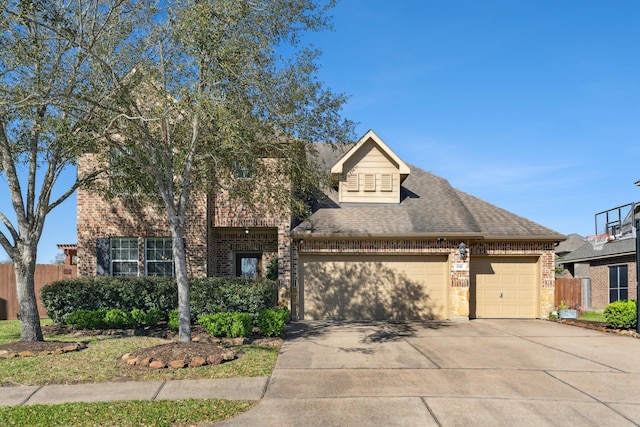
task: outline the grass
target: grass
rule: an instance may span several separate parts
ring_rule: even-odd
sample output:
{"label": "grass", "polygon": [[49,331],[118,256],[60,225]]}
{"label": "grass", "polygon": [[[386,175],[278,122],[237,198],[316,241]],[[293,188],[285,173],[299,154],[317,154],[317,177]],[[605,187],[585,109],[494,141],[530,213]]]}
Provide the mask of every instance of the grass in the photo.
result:
{"label": "grass", "polygon": [[579,317],[580,320],[583,320],[597,322],[602,322],[606,323],[607,322],[605,317],[603,313],[602,312],[592,311],[584,311]]}
{"label": "grass", "polygon": [[[122,362],[121,356],[141,348],[150,347],[167,341],[162,339],[146,337],[95,337],[59,336],[45,336],[45,340],[70,341],[86,340],[88,349],[57,355],[0,359],[0,386],[67,384],[93,382],[171,380],[186,379],[205,379],[258,376],[269,376],[275,365],[278,348],[246,346],[232,347],[241,356],[232,362],[195,368],[154,370],[129,366]],[[132,401],[101,403],[78,403],[8,407],[0,407],[0,426],[66,426],[70,425],[81,426],[115,425],[120,426],[187,426],[210,423],[238,415],[253,406],[253,402],[230,401],[217,399],[166,401]],[[0,344],[20,340],[20,326],[18,321],[0,321]],[[52,323],[44,319],[43,324]]]}
{"label": "grass", "polygon": [[64,426],[114,426],[127,427],[150,426],[191,426],[212,423],[235,416],[251,408],[256,403],[241,401],[232,401],[217,399],[190,399],[175,401],[126,401],[95,403],[69,403],[53,405],[36,405],[12,407],[0,407],[0,425],[7,427],[12,426],[45,426],[49,427]]}

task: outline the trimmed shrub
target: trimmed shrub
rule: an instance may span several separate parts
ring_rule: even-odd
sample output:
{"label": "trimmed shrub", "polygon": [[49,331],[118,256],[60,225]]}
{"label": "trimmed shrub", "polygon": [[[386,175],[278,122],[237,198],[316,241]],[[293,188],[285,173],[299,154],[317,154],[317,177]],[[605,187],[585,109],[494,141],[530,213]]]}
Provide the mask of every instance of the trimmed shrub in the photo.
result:
{"label": "trimmed shrub", "polygon": [[218,337],[247,337],[251,335],[252,329],[252,318],[250,314],[237,312],[221,312],[200,317],[198,323],[202,326],[212,335]]}
{"label": "trimmed shrub", "polygon": [[104,309],[97,310],[79,310],[65,317],[65,323],[79,329],[104,329],[106,326],[105,317],[108,311]]}
{"label": "trimmed shrub", "polygon": [[272,308],[261,311],[257,320],[257,325],[260,330],[261,335],[268,337],[283,335],[285,325],[289,318],[289,310],[285,307],[281,307],[279,308]]}
{"label": "trimmed shrub", "polygon": [[118,309],[112,309],[107,311],[104,317],[104,321],[107,328],[116,329],[133,327],[137,324],[132,317],[131,313]]}
{"label": "trimmed shrub", "polygon": [[131,311],[131,316],[137,325],[148,326],[155,326],[162,320],[166,317],[164,313],[160,309],[154,308],[146,312],[143,310],[136,308]]}
{"label": "trimmed shrub", "polygon": [[618,329],[628,329],[635,328],[637,324],[637,312],[636,301],[632,300],[621,300],[608,304],[605,308],[603,313],[610,327]]}
{"label": "trimmed shrub", "polygon": [[[178,306],[177,287],[175,278],[151,277],[122,278],[114,277],[92,277],[58,281],[44,287],[41,291],[41,300],[50,318],[57,323],[62,323],[67,315],[80,310],[117,309],[130,312],[136,308],[149,313],[153,308],[167,313]],[[192,318],[196,319],[211,313],[235,311],[251,314],[254,321],[263,309],[270,308],[275,305],[277,291],[276,282],[265,279],[255,281],[241,278],[224,279],[220,278],[204,278],[202,279],[190,279],[191,305]]]}
{"label": "trimmed shrub", "polygon": [[168,319],[167,326],[170,330],[177,331],[179,330],[179,311],[178,309],[174,309],[168,312]]}
{"label": "trimmed shrub", "polygon": [[118,309],[129,312],[136,308],[146,311],[157,309],[166,313],[177,306],[177,288],[175,279],[159,277],[144,277],[128,278],[106,277],[92,277],[57,281],[42,288],[41,293],[41,300],[50,319],[59,324],[65,317],[77,310]]}
{"label": "trimmed shrub", "polygon": [[241,278],[203,278],[190,280],[191,292],[191,314],[195,319],[212,313],[227,312],[236,312],[249,313],[255,321],[262,310],[275,306],[277,287],[275,282],[267,279],[253,280]]}

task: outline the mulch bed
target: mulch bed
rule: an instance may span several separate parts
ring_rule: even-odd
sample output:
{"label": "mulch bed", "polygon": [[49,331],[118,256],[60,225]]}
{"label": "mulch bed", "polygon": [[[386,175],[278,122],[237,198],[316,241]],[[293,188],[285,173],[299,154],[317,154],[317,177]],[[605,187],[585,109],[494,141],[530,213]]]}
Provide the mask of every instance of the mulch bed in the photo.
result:
{"label": "mulch bed", "polygon": [[[18,341],[0,345],[0,357],[33,356],[49,355],[81,350],[88,346],[84,343],[87,337],[103,336],[107,337],[122,336],[150,336],[170,340],[170,342],[138,350],[130,354],[123,355],[123,363],[147,366],[154,361],[162,362],[164,367],[171,366],[171,362],[176,362],[176,368],[182,361],[184,367],[221,363],[236,358],[237,354],[228,348],[241,345],[251,345],[269,347],[280,347],[284,340],[279,337],[268,338],[260,336],[254,336],[247,338],[226,339],[213,337],[203,328],[195,325],[192,330],[192,343],[180,342],[176,333],[161,325],[151,328],[124,329],[118,330],[78,330],[63,324],[43,325],[42,330],[45,335],[72,335],[80,338],[78,343],[55,341]],[[140,362],[132,363],[133,358]]]}

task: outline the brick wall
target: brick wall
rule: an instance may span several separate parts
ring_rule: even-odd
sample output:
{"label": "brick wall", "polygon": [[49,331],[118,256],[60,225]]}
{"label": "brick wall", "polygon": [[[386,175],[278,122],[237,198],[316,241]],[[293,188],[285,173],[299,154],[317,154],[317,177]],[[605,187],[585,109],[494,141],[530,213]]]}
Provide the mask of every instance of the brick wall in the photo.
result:
{"label": "brick wall", "polygon": [[289,212],[271,204],[257,202],[252,206],[232,198],[225,191],[209,196],[209,237],[208,241],[210,246],[208,275],[213,276],[230,276],[234,274],[235,253],[242,252],[261,252],[263,272],[267,266],[270,259],[274,256],[278,256],[278,271],[279,303],[286,306],[290,306],[291,259],[291,246],[289,234],[290,224]]}
{"label": "brick wall", "polygon": [[[166,216],[161,210],[140,204],[133,195],[111,201],[105,199],[95,192],[87,189],[79,189],[77,199],[78,249],[78,276],[95,276],[97,268],[96,251],[96,239],[112,237],[171,237]],[[195,277],[205,277],[207,270],[207,198],[205,194],[193,192],[187,211],[188,220],[185,226],[185,239],[187,251],[187,266],[189,275]],[[87,155],[79,159],[78,175],[81,176],[89,171],[96,160],[96,155]],[[143,256],[144,250],[139,250],[140,256]]]}
{"label": "brick wall", "polygon": [[637,283],[636,278],[636,264],[634,255],[604,260],[595,261],[590,264],[591,292],[591,304],[593,309],[603,309],[609,302],[609,267],[616,265],[628,265],[628,271],[629,299],[635,299]]}

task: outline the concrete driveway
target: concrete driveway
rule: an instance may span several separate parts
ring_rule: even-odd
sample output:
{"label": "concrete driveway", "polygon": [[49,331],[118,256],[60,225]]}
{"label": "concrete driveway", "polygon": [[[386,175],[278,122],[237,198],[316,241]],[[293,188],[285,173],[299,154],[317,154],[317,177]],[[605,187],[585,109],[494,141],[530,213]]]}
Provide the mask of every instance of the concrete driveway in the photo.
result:
{"label": "concrete driveway", "polygon": [[640,425],[640,340],[541,320],[476,320],[462,323],[363,323],[301,322],[292,324],[263,398],[255,408],[236,418],[216,425],[241,426],[461,426],[627,426]]}

